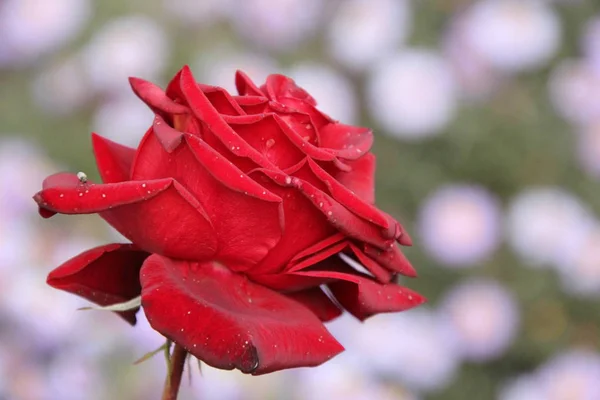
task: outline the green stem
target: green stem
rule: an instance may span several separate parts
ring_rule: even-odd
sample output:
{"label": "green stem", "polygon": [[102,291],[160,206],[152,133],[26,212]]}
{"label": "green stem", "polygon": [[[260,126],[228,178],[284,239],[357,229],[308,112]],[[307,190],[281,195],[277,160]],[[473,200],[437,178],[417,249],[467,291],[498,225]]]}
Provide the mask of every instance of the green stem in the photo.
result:
{"label": "green stem", "polygon": [[187,351],[182,347],[177,344],[175,344],[173,351],[170,357],[170,362],[168,370],[168,374],[163,392],[162,400],[176,400],[177,398],[185,363],[187,355]]}

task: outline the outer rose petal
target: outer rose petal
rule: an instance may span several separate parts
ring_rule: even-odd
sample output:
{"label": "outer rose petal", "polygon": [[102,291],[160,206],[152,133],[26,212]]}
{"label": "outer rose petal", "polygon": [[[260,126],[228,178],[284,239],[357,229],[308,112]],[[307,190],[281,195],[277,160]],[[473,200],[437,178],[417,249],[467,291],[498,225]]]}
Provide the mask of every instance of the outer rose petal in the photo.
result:
{"label": "outer rose petal", "polygon": [[315,313],[320,320],[325,322],[333,320],[342,314],[342,310],[326,295],[320,287],[313,288],[291,293],[287,293],[286,295],[301,303]]}
{"label": "outer rose petal", "polygon": [[312,270],[305,270],[292,273],[300,276],[325,279],[326,277],[333,280],[327,285],[336,299],[345,309],[361,320],[379,313],[403,311],[417,306],[427,301],[424,297],[413,291],[393,283],[380,284],[364,274],[345,272],[349,270],[339,257],[335,256],[320,263]]}
{"label": "outer rose petal", "polygon": [[235,76],[235,82],[238,93],[242,96],[248,96],[246,95],[255,96],[259,96],[261,97],[265,95],[254,83],[249,77],[249,76],[240,70],[237,70]]}
{"label": "outer rose petal", "polygon": [[170,151],[164,148],[159,136],[150,132],[143,139],[138,151],[133,173],[133,179],[158,179],[171,176],[193,193],[211,220],[218,239],[218,249],[214,259],[221,261],[233,269],[254,265],[266,256],[269,251],[277,244],[281,236],[283,221],[282,199],[258,184],[207,145],[203,140],[191,135],[185,135],[181,145]]}
{"label": "outer rose petal", "polygon": [[272,74],[268,76],[262,91],[266,93],[271,100],[278,100],[282,98],[291,98],[300,100],[312,106],[316,106],[316,102],[314,98],[308,94],[305,90],[298,86],[296,84],[294,80],[286,76],[279,74]]}
{"label": "outer rose petal", "polygon": [[205,260],[214,255],[217,246],[216,237],[212,225],[197,200],[177,182],[170,178],[147,181],[131,181],[109,184],[81,183],[73,174],[58,174],[48,177],[44,182],[44,189],[33,197],[42,210],[67,214],[82,214],[97,213],[126,237],[145,251],[180,258],[196,260]]}
{"label": "outer rose petal", "polygon": [[142,294],[142,304],[152,327],[185,348],[193,355],[212,366],[223,369],[239,368],[242,372],[257,375],[287,368],[318,365],[328,360],[343,350],[342,346],[332,337],[319,320],[309,309],[283,295],[258,285],[218,264],[208,263],[199,264],[173,260],[153,254],[144,264],[141,272]]}
{"label": "outer rose petal", "polygon": [[332,172],[330,168],[329,171],[336,180],[358,196],[364,201],[369,204],[375,204],[375,163],[376,159],[374,155],[369,152],[362,157],[357,160],[348,162],[348,164],[351,168],[351,171],[343,171],[335,169],[336,170]]}
{"label": "outer rose petal", "polygon": [[[91,249],[70,259],[54,270],[48,275],[47,282],[52,287],[78,295],[102,306],[125,302],[140,295],[141,289],[139,278],[139,274],[142,264],[149,254],[139,250],[131,244],[110,244]],[[117,313],[133,325],[136,321],[136,310]]]}
{"label": "outer rose petal", "polygon": [[155,112],[161,111],[168,114],[185,114],[189,112],[189,108],[184,105],[176,103],[173,99],[169,98],[165,92],[158,86],[150,82],[137,78],[130,78],[129,81],[132,88],[135,94]]}
{"label": "outer rose petal", "polygon": [[113,183],[127,181],[130,177],[131,168],[135,153],[135,149],[130,148],[114,142],[92,132],[92,143],[99,173],[104,183]]}

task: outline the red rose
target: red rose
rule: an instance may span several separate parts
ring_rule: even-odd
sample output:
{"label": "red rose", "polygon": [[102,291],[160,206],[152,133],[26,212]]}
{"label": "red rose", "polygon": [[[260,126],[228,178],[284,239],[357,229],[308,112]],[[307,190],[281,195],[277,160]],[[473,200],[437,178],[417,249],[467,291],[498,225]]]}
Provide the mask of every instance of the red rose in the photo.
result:
{"label": "red rose", "polygon": [[[341,124],[317,110],[315,100],[288,77],[272,74],[260,88],[241,72],[236,73],[237,97],[220,88],[197,83],[186,66],[172,80],[165,91],[149,82],[131,78],[132,89],[156,114],[155,120],[136,150],[92,134],[93,149],[103,184],[89,183],[83,176],[61,173],[48,177],[35,197],[42,216],[97,213],[133,243],[111,244],[93,249],[71,259],[49,274],[48,284],[79,295],[103,306],[139,297],[151,326],[207,364],[224,369],[237,368],[246,373],[259,374],[286,368],[319,365],[344,349],[321,324],[341,314],[340,306],[361,320],[378,313],[404,310],[422,303],[425,298],[392,282],[397,273],[412,276],[416,274],[395,243],[410,245],[410,240],[399,223],[373,205],[375,157],[369,151],[373,140],[371,130]],[[360,262],[369,273],[353,269],[343,259]],[[134,324],[136,310],[121,312],[122,316]]]}

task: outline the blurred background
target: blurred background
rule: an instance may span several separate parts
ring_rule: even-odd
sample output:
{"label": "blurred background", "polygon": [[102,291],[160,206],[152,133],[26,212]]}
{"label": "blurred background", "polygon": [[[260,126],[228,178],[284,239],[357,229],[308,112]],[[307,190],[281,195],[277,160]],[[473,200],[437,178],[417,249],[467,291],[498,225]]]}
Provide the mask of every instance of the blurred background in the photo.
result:
{"label": "blurred background", "polygon": [[190,363],[191,379],[184,378],[181,399],[226,400],[268,399],[595,400],[600,399],[600,37],[600,2],[593,0],[177,0],[1,0],[0,5],[0,400],[159,399],[166,366],[161,355],[134,367],[132,362],[163,343],[143,319],[134,329],[109,313],[75,311],[87,302],[45,286],[46,273],[82,250],[117,239],[117,235],[95,216],[39,218],[32,198],[45,176],[61,170],[84,171],[97,180],[89,134],[92,130],[119,142],[134,146],[151,123],[152,115],[130,92],[126,77],[135,75],[164,85],[183,64],[190,64],[198,80],[233,90],[233,72],[240,67],[258,82],[274,71],[289,74],[318,100],[321,109],[343,122],[373,127],[376,137],[378,206],[399,218],[412,234],[416,245],[406,251],[420,277],[402,282],[431,299],[427,305],[405,313],[376,316],[364,324],[344,316],[328,326],[348,350],[320,368],[285,371],[257,378],[216,370]]}

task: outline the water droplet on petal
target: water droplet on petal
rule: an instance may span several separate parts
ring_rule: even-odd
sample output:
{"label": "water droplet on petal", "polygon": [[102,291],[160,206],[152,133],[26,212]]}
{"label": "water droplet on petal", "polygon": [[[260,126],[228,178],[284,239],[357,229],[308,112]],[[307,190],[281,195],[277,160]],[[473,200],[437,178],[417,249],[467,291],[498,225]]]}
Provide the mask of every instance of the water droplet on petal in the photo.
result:
{"label": "water droplet on petal", "polygon": [[273,147],[275,144],[275,140],[273,139],[268,139],[266,143],[266,147],[269,148]]}

